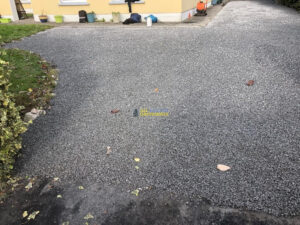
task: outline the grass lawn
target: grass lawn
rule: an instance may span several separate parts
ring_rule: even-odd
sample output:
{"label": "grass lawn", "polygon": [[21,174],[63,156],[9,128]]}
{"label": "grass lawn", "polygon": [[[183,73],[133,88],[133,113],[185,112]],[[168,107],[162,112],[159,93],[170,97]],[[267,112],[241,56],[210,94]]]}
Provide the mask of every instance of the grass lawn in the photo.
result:
{"label": "grass lawn", "polygon": [[0,24],[0,44],[12,42],[10,41],[15,40],[34,34],[48,29],[52,27],[48,25],[22,25]]}
{"label": "grass lawn", "polygon": [[[22,112],[22,114],[29,111],[33,108],[41,108],[46,106],[51,97],[51,93],[56,79],[56,71],[46,62],[37,55],[29,52],[17,49],[6,49],[0,48],[0,59],[10,63],[4,68],[11,71],[10,78],[11,85],[9,90],[15,95],[15,100],[16,104],[25,108]],[[44,25],[0,25],[0,42],[5,43],[22,38],[50,28],[50,26]]]}

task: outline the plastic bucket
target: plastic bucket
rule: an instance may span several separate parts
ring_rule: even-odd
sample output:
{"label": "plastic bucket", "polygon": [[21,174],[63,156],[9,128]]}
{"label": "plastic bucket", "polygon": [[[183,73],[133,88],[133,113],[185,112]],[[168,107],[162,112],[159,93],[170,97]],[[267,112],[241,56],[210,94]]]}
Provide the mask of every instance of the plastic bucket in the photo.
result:
{"label": "plastic bucket", "polygon": [[55,22],[58,23],[63,23],[63,16],[55,16]]}
{"label": "plastic bucket", "polygon": [[41,23],[45,23],[48,22],[48,18],[46,16],[42,16],[40,17],[39,18]]}
{"label": "plastic bucket", "polygon": [[88,22],[91,23],[95,22],[95,14],[93,13],[88,13],[87,16]]}
{"label": "plastic bucket", "polygon": [[0,21],[0,23],[10,23],[11,21],[11,19],[9,18],[1,18]]}

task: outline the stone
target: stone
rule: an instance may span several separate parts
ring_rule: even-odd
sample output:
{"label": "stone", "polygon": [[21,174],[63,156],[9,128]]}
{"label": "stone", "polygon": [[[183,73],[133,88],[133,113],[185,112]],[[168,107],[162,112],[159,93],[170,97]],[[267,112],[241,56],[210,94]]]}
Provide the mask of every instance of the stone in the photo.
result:
{"label": "stone", "polygon": [[26,122],[32,121],[36,119],[39,115],[38,113],[36,114],[35,114],[31,112],[27,112],[25,115],[24,120]]}

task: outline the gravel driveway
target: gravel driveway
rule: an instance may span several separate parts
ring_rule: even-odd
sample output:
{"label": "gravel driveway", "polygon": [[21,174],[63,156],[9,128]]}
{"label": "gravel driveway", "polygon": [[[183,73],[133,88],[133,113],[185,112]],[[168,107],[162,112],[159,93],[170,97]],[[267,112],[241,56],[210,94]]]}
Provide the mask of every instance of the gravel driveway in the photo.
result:
{"label": "gravel driveway", "polygon": [[[64,185],[70,185],[65,190],[65,207],[69,210],[61,215],[60,221],[67,219],[75,224],[89,212],[95,214],[95,220],[102,223],[113,214],[122,211],[121,215],[130,215],[121,210],[137,200],[167,196],[178,200],[187,199],[194,202],[206,199],[214,206],[235,208],[263,212],[277,216],[290,216],[299,215],[300,203],[300,134],[299,96],[300,66],[300,16],[293,10],[264,1],[235,1],[227,4],[212,22],[206,28],[188,27],[126,27],[80,28],[58,27],[9,45],[38,53],[57,66],[60,71],[60,77],[52,107],[46,115],[36,120],[25,135],[23,153],[18,162],[18,170],[21,175],[59,177]],[[133,117],[133,110],[142,108],[155,109],[169,109],[170,117]],[[232,169],[223,173],[216,169],[217,164],[229,165]],[[73,188],[83,184],[85,191],[79,194]],[[129,193],[137,188],[141,188],[138,198]],[[255,80],[254,86],[246,86],[247,80]],[[106,152],[107,145],[111,147],[112,153],[107,157]],[[110,114],[111,109],[121,109],[118,114]],[[134,162],[133,157],[139,157],[141,162]],[[180,207],[181,216],[186,212]]]}

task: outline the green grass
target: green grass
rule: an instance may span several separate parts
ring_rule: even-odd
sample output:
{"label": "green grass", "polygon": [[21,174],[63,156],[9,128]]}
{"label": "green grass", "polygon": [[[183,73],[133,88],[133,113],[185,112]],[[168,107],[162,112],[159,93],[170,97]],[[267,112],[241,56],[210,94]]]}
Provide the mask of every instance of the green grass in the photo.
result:
{"label": "green grass", "polygon": [[[3,60],[9,63],[4,69],[11,70],[10,81],[11,85],[9,90],[15,95],[15,101],[17,105],[24,106],[23,114],[29,111],[33,108],[42,108],[46,106],[51,97],[51,92],[54,86],[55,80],[57,79],[56,72],[52,67],[39,56],[30,52],[17,49],[0,49],[0,60]],[[51,26],[45,25],[0,25],[0,43],[7,43],[36,33],[51,28]]]}
{"label": "green grass", "polygon": [[9,64],[6,69],[11,70],[11,74],[9,79],[11,83],[10,90],[15,96],[15,103],[20,106],[25,106],[23,112],[27,112],[34,108],[41,108],[45,107],[48,103],[51,97],[51,90],[53,89],[56,78],[56,71],[46,62],[41,59],[38,55],[25,51],[17,49],[8,49],[4,50],[0,54],[0,59],[10,63]]}
{"label": "green grass", "polygon": [[47,25],[32,25],[34,24],[26,25],[18,25],[4,24],[0,24],[0,44],[7,43],[8,43],[14,40],[17,40],[24,37],[29,36],[44,30],[51,28],[51,26]]}

